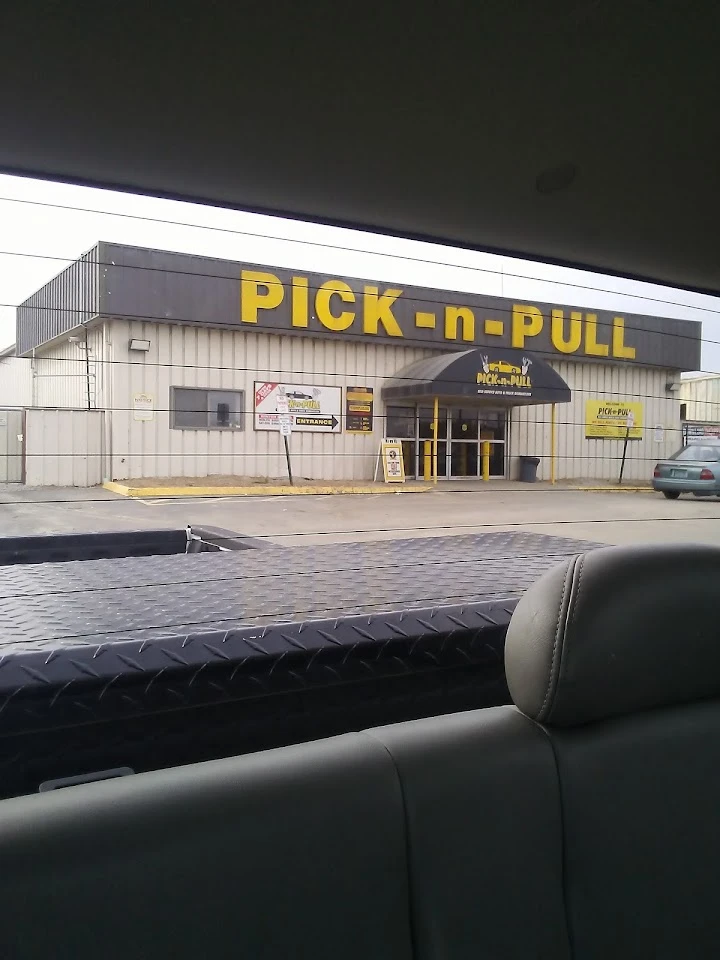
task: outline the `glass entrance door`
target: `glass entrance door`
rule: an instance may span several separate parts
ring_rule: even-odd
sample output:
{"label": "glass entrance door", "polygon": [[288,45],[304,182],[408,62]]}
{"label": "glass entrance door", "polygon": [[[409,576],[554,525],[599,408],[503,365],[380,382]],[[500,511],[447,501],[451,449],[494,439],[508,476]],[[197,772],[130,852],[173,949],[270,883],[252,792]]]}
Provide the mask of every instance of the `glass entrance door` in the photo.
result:
{"label": "glass entrance door", "polygon": [[503,478],[506,474],[506,432],[507,410],[493,410],[480,408],[478,412],[479,416],[479,435],[480,441],[490,441],[490,478]]}
{"label": "glass entrance door", "polygon": [[[447,447],[448,425],[448,408],[440,405],[438,415],[438,429],[437,462],[438,478],[447,477]],[[419,406],[418,411],[418,429],[420,457],[423,457],[424,441],[433,439],[434,412],[432,406]]]}
{"label": "glass entrance door", "polygon": [[480,469],[478,423],[478,408],[449,408],[450,444],[450,476],[454,478],[478,477]]}
{"label": "glass entrance door", "polygon": [[[481,442],[486,439],[491,442],[490,465],[490,477],[505,477],[505,456],[507,411],[482,408],[440,406],[438,412],[438,478],[477,478],[482,475]],[[386,436],[401,439],[406,477],[423,477],[425,442],[433,440],[433,405],[422,405],[418,407],[397,405],[386,407]]]}
{"label": "glass entrance door", "polygon": [[388,406],[386,410],[386,428],[383,436],[401,440],[405,477],[410,478],[416,477],[417,449],[417,419],[415,407],[397,406]]}
{"label": "glass entrance door", "polygon": [[482,475],[482,441],[490,441],[490,478],[503,478],[505,473],[506,411],[481,408],[472,408],[450,407],[448,413],[449,429],[450,433],[449,476],[453,478],[478,477]]}

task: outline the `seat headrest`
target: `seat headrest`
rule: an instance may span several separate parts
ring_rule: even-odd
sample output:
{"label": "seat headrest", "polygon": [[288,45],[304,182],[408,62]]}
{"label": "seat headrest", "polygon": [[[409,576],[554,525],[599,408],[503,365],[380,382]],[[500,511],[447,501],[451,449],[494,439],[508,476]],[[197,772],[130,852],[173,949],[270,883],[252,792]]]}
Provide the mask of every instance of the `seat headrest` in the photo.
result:
{"label": "seat headrest", "polygon": [[647,709],[698,700],[720,695],[720,547],[676,544],[601,548],[573,558],[550,570],[525,593],[514,611],[507,633],[505,659],[508,688],[516,705],[526,715],[548,726],[570,727]]}

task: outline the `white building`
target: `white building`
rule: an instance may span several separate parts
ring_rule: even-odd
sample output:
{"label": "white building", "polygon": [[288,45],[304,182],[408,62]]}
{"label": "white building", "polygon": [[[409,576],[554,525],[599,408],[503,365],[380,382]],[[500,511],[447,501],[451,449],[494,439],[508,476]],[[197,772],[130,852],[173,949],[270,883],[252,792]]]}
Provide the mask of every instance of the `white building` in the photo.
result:
{"label": "white building", "polygon": [[720,375],[695,373],[682,376],[678,397],[681,403],[681,416],[684,421],[697,422],[720,423]]}
{"label": "white building", "polygon": [[720,375],[693,373],[682,376],[679,394],[684,439],[703,436],[720,436]]}
{"label": "white building", "polygon": [[32,376],[31,360],[24,358],[17,357],[14,344],[0,352],[0,408],[24,407],[33,405]]}
{"label": "white building", "polygon": [[382,436],[402,438],[407,475],[423,476],[425,441],[432,439],[437,397],[437,471],[440,479],[481,475],[481,441],[491,443],[491,476],[516,478],[520,456],[538,457],[540,479],[616,479],[628,429],[626,477],[646,480],[655,462],[678,447],[680,435],[679,375],[699,366],[701,325],[695,322],[535,303],[338,278],[104,243],[100,243],[17,309],[17,354],[32,366],[32,408],[43,408],[52,428],[26,426],[25,482],[75,482],[216,475],[284,477],[286,460],[277,422],[277,395],[288,395],[293,428],[290,440],[294,471],[301,478],[369,480],[373,475]]}

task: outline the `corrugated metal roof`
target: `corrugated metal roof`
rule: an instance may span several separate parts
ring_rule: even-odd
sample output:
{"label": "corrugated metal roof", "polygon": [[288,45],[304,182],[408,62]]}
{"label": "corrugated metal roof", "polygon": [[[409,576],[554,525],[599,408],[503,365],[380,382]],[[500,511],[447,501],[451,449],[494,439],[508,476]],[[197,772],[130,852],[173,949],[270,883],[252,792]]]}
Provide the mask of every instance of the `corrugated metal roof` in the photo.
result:
{"label": "corrugated metal roof", "polygon": [[17,308],[16,323],[16,335],[17,355],[22,356],[30,353],[32,349],[57,337],[74,328],[87,323],[99,314],[99,278],[98,274],[102,244],[98,244],[47,283]]}

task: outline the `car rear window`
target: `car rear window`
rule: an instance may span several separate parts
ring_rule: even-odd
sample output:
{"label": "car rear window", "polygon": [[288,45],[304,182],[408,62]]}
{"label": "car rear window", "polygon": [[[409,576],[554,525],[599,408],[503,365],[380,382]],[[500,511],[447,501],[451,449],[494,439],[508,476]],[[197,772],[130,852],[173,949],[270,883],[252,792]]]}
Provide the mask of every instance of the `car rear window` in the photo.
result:
{"label": "car rear window", "polygon": [[679,460],[700,461],[706,462],[711,461],[720,461],[720,445],[715,446],[707,445],[694,445],[686,446],[671,459]]}

